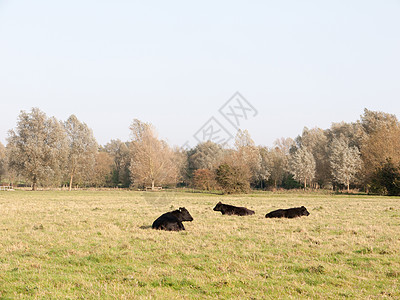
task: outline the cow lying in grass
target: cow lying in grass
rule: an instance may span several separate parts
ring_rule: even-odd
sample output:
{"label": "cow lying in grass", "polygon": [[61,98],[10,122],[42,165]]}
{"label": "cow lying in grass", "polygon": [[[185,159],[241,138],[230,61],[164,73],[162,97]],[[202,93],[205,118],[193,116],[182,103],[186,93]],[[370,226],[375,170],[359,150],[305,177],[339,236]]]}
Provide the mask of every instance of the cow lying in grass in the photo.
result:
{"label": "cow lying in grass", "polygon": [[186,208],[182,207],[177,210],[169,212],[168,212],[162,215],[153,222],[152,227],[154,229],[170,231],[178,231],[185,230],[185,229],[182,223],[184,221],[192,221],[193,219],[192,217]]}
{"label": "cow lying in grass", "polygon": [[242,216],[249,215],[253,215],[255,212],[244,207],[238,207],[221,203],[220,201],[214,208],[213,210],[215,211],[219,211],[224,215],[237,215]]}
{"label": "cow lying in grass", "polygon": [[292,218],[304,216],[308,216],[310,214],[304,206],[300,206],[302,207],[298,207],[286,209],[279,209],[266,214],[265,218]]}

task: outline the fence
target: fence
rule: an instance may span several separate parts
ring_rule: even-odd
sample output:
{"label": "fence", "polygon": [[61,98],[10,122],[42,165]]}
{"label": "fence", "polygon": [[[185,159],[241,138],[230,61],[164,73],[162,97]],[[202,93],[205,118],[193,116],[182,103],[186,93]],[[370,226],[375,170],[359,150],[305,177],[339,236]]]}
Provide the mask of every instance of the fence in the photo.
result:
{"label": "fence", "polygon": [[13,187],[11,186],[0,186],[0,191],[4,190],[5,191],[9,191],[13,190]]}

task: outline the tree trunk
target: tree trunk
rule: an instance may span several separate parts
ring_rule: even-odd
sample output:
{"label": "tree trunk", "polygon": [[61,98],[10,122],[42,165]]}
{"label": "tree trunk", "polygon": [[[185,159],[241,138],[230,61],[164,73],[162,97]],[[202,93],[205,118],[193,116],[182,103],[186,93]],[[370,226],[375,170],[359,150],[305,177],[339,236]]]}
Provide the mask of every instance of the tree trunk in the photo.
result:
{"label": "tree trunk", "polygon": [[350,191],[349,186],[349,180],[347,183],[347,193],[351,192]]}
{"label": "tree trunk", "polygon": [[153,179],[152,181],[152,184],[151,185],[153,191],[155,186],[155,182]]}
{"label": "tree trunk", "polygon": [[71,175],[70,180],[69,187],[69,191],[73,190],[72,189],[73,177],[73,175]]}
{"label": "tree trunk", "polygon": [[32,191],[36,191],[37,189],[37,182],[36,178],[34,178],[32,184]]}
{"label": "tree trunk", "polygon": [[305,178],[304,180],[304,188],[306,191],[307,184],[307,180]]}

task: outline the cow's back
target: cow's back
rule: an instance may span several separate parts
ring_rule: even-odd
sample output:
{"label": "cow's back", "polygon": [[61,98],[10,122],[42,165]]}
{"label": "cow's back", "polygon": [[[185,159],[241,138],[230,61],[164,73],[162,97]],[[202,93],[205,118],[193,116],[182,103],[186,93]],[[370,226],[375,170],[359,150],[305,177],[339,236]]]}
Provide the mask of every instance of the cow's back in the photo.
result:
{"label": "cow's back", "polygon": [[299,217],[301,215],[301,211],[297,208],[289,208],[291,209],[287,209],[286,213],[286,217],[288,218],[292,218]]}
{"label": "cow's back", "polygon": [[222,214],[233,215],[237,215],[241,216],[250,215],[254,214],[255,212],[244,207],[238,207],[230,205],[224,204],[222,204],[221,208],[221,212]]}
{"label": "cow's back", "polygon": [[236,211],[238,215],[243,216],[248,215],[252,215],[256,213],[252,210],[248,209],[244,207],[237,207]]}
{"label": "cow's back", "polygon": [[182,223],[177,217],[170,213],[165,213],[158,218],[153,222],[152,227],[154,229],[164,230],[171,231],[176,231],[185,230],[185,229]]}
{"label": "cow's back", "polygon": [[298,207],[286,209],[279,209],[266,214],[265,218],[294,218],[303,216],[307,216],[310,214],[304,206],[301,207]]}
{"label": "cow's back", "polygon": [[[297,207],[295,208],[291,208],[287,210],[287,218],[293,218],[300,217],[304,215],[309,215],[309,214],[305,207]],[[307,212],[307,214],[304,213]]]}
{"label": "cow's back", "polygon": [[286,217],[286,210],[282,209],[278,209],[278,210],[273,211],[265,215],[267,216],[264,217],[269,218],[281,218]]}

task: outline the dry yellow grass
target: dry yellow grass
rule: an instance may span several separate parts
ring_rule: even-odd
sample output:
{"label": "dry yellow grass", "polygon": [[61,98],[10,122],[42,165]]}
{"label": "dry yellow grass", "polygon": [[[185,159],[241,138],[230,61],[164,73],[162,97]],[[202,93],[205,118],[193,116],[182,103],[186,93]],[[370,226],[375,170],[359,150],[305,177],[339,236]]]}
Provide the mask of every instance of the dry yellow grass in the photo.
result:
{"label": "dry yellow grass", "polygon": [[[240,196],[224,196],[184,193],[165,194],[159,199],[144,193],[123,191],[33,192],[0,192],[0,298],[57,298],[62,299],[93,298],[116,298],[123,299],[142,298],[167,299],[230,298],[277,299],[318,298],[322,299],[355,298],[361,299],[400,298],[399,284],[400,274],[400,215],[399,198],[310,194],[284,194],[262,193]],[[160,214],[184,205],[194,218],[194,222],[185,222],[185,232],[153,231],[150,226]],[[294,219],[265,219],[265,214],[274,209],[305,205],[311,216]],[[256,211],[255,216],[225,216],[211,210],[220,199],[224,203],[247,207]]]}

